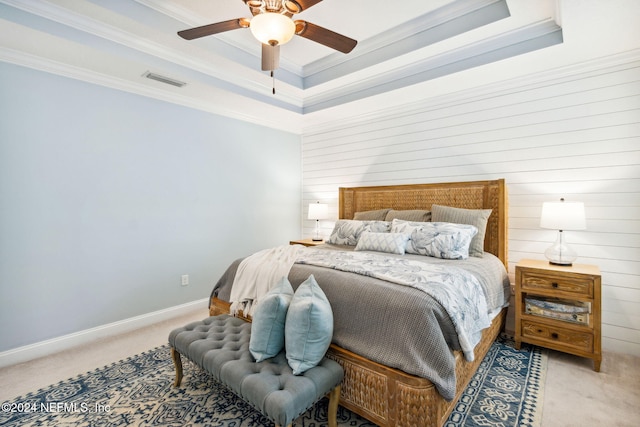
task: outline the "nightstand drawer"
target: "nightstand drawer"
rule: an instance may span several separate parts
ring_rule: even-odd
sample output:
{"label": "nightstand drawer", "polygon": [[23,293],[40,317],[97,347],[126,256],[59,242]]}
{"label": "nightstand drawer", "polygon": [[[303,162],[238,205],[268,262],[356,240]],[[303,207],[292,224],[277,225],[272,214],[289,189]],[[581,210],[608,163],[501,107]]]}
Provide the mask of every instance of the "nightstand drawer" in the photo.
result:
{"label": "nightstand drawer", "polygon": [[580,351],[593,352],[593,335],[592,331],[582,332],[555,326],[550,326],[545,324],[527,320],[522,320],[521,329],[522,327],[522,337],[537,340],[542,340],[548,343],[560,345],[564,348],[570,347]]}
{"label": "nightstand drawer", "polygon": [[520,284],[523,292],[532,291],[557,291],[578,296],[593,298],[593,279],[589,277],[568,277],[565,275],[541,274],[530,271],[525,271],[522,275],[521,283]]}

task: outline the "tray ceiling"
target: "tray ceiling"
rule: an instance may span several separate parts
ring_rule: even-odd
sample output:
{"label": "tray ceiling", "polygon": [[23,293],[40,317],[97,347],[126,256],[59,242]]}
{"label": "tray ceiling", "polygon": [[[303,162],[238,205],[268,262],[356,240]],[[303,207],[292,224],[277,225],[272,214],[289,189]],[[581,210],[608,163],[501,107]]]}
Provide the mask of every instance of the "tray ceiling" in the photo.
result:
{"label": "tray ceiling", "polygon": [[[289,122],[312,114],[375,98],[417,84],[563,43],[562,29],[556,22],[556,2],[552,0],[523,1],[489,0],[407,0],[400,2],[377,0],[325,0],[295,16],[358,40],[356,48],[350,54],[343,54],[298,36],[281,47],[281,60],[274,79],[260,69],[260,45],[248,29],[240,29],[191,41],[182,40],[175,32],[188,28],[251,15],[242,0],[31,0],[0,0],[3,50],[1,59],[202,109],[254,120]],[[148,73],[186,84],[181,87],[170,85],[160,79],[147,79]]]}

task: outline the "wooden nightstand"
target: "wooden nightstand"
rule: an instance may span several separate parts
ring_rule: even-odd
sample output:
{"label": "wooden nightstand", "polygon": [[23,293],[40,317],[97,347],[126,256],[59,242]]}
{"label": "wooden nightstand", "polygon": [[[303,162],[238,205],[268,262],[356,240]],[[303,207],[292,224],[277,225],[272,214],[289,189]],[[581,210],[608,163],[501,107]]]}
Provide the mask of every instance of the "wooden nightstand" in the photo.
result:
{"label": "wooden nightstand", "polygon": [[[602,358],[601,349],[601,275],[598,267],[593,265],[556,266],[540,260],[521,260],[516,267],[515,300],[515,343],[517,350],[525,342],[576,355],[593,359],[595,371],[599,372]],[[560,314],[555,310],[551,313],[545,310],[550,306],[544,304],[544,310],[540,310],[540,302],[545,301],[553,303],[559,303],[572,307],[582,307],[582,313]]]}
{"label": "wooden nightstand", "polygon": [[314,241],[310,238],[307,239],[293,240],[289,242],[291,246],[292,245],[297,244],[303,245],[308,247],[321,245],[325,243],[324,240],[320,241]]}

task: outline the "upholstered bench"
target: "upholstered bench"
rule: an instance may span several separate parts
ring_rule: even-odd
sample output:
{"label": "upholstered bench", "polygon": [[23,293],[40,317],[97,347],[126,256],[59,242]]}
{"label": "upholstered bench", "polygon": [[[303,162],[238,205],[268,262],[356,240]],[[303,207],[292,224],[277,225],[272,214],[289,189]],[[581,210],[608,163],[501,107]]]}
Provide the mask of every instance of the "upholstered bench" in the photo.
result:
{"label": "upholstered bench", "polygon": [[329,393],[328,424],[332,427],[337,427],[336,416],[343,372],[342,367],[335,361],[325,358],[316,366],[299,375],[294,375],[287,362],[284,350],[274,357],[261,362],[255,362],[249,350],[251,323],[229,315],[219,315],[195,322],[172,331],[168,337],[176,370],[175,387],[179,386],[183,377],[181,354],[203,369],[215,379],[225,385],[243,400],[249,403],[278,426],[290,426],[292,422],[324,396]]}

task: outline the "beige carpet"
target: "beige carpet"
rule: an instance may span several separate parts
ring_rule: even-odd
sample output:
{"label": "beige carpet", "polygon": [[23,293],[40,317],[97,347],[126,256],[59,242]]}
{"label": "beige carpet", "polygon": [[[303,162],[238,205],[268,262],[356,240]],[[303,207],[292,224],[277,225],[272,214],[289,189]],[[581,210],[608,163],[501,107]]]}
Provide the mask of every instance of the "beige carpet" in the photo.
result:
{"label": "beige carpet", "polygon": [[[543,406],[543,427],[590,426],[637,426],[640,415],[640,358],[605,352],[600,374],[592,371],[592,361],[557,352],[550,351]],[[0,369],[0,402],[5,402],[57,382],[134,355],[166,343],[170,331],[191,321],[200,320],[208,315],[206,310],[199,310],[192,313],[150,326],[121,336],[105,339],[48,357]]]}

